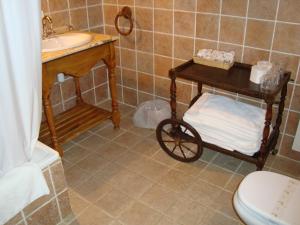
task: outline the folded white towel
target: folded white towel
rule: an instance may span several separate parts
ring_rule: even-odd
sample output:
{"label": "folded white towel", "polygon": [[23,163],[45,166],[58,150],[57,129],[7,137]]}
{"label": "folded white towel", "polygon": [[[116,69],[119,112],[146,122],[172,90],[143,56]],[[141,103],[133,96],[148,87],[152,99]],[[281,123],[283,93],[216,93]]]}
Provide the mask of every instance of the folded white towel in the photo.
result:
{"label": "folded white towel", "polygon": [[227,97],[204,93],[184,115],[183,120],[187,122],[195,128],[200,135],[203,141],[214,144],[218,146],[232,151],[235,150],[248,155],[252,155],[259,150],[261,144],[262,134],[264,124],[265,110],[240,102],[231,99]]}
{"label": "folded white towel", "polygon": [[36,199],[46,194],[49,194],[49,190],[41,170],[37,164],[29,162],[30,163],[26,163],[19,167],[17,167],[3,175],[0,179],[0,224],[4,224],[6,222],[15,215],[26,206]]}
{"label": "folded white towel", "polygon": [[239,127],[248,131],[252,131],[256,132],[261,127],[264,122],[265,110],[248,104],[236,101],[230,98],[224,96],[220,96],[208,93],[204,93],[186,113],[187,114],[196,118],[201,119],[203,115],[212,118],[211,122],[215,120],[219,122],[229,123],[231,127],[232,126]]}

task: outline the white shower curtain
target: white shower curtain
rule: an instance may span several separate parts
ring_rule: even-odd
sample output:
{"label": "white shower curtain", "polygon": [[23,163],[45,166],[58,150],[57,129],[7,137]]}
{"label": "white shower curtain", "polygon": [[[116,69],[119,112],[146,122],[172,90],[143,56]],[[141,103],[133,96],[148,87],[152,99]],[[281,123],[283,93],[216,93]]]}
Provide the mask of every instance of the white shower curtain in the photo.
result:
{"label": "white shower curtain", "polygon": [[49,193],[48,187],[40,167],[36,164],[30,161],[37,141],[41,119],[41,57],[40,0],[0,0],[0,224],[3,224],[15,215],[27,205],[41,196]]}
{"label": "white shower curtain", "polygon": [[41,31],[40,26],[40,0],[0,0],[0,177],[8,171],[26,162],[30,161],[34,147],[38,137],[41,118],[41,44],[40,35]]}

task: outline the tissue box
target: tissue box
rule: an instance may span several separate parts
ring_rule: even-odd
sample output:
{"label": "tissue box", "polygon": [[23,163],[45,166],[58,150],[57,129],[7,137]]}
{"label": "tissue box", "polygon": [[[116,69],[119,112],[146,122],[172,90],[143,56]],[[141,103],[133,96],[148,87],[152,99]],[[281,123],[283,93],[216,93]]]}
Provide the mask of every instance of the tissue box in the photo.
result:
{"label": "tissue box", "polygon": [[193,58],[194,63],[200,64],[213,67],[219,68],[223,69],[228,70],[233,66],[234,62],[230,63],[227,63],[215,60],[209,60],[201,57],[195,56]]}

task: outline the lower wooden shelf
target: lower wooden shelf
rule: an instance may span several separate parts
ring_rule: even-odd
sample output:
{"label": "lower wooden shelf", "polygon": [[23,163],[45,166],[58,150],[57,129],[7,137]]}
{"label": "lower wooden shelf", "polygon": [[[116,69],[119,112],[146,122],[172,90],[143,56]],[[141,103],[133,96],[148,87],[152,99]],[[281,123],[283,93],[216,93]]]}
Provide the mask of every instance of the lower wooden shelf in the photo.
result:
{"label": "lower wooden shelf", "polygon": [[[55,124],[56,133],[59,143],[62,144],[72,139],[80,134],[85,131],[97,125],[106,119],[110,119],[112,114],[108,111],[82,102],[78,104],[74,107],[58,115],[54,118]],[[48,145],[52,144],[50,131],[46,121],[41,124],[39,139],[40,141]]]}

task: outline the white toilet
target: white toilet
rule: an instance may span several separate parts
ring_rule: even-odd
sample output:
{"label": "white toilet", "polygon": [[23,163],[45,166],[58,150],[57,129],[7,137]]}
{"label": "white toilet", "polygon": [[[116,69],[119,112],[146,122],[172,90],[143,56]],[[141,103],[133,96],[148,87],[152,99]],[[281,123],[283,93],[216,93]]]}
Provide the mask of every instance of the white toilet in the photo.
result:
{"label": "white toilet", "polygon": [[246,176],[241,183],[234,196],[233,204],[236,210],[241,219],[248,225],[270,225],[268,224],[277,225],[300,225],[300,181],[286,176],[271,172],[263,171],[256,171]]}

